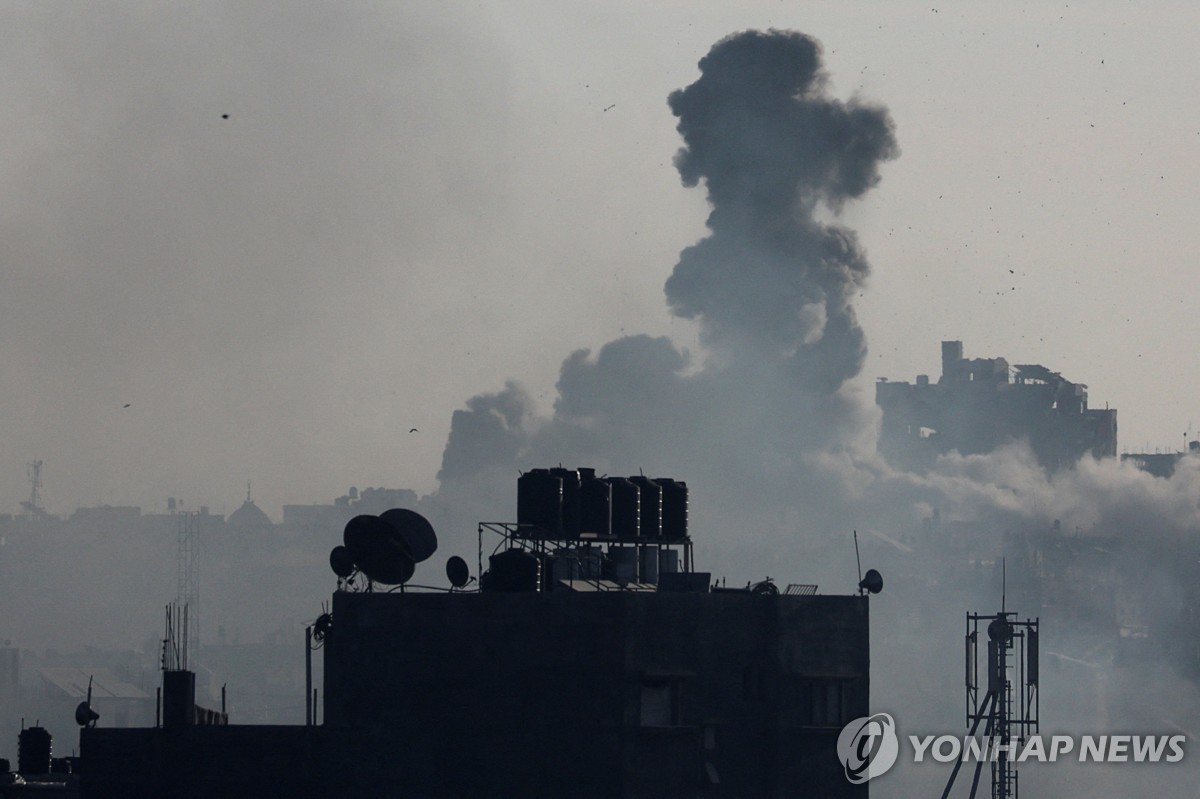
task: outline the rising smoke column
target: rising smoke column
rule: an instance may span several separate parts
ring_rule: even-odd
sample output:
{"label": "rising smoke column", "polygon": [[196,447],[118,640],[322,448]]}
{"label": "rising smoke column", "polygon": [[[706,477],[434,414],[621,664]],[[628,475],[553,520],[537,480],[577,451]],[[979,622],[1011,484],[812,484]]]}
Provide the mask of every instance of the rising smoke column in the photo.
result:
{"label": "rising smoke column", "polygon": [[855,102],[843,103],[829,96],[818,42],[797,32],[746,32],[723,39],[700,61],[701,77],[687,88],[673,92],[668,100],[685,143],[674,161],[686,186],[704,182],[713,209],[707,223],[713,234],[685,251],[665,287],[674,314],[700,320],[704,342],[715,347],[732,347],[787,360],[797,376],[814,389],[831,392],[860,370],[866,345],[850,301],[870,273],[866,258],[851,230],[818,222],[816,216],[822,205],[835,212],[879,182],[879,164],[899,153],[887,110]]}
{"label": "rising smoke column", "polygon": [[782,509],[801,505],[810,519],[817,510],[826,520],[839,516],[837,476],[808,456],[845,445],[864,428],[860,407],[841,389],[861,368],[866,344],[851,303],[870,271],[854,233],[827,221],[879,181],[879,165],[899,152],[887,110],[856,101],[842,102],[829,95],[818,42],[800,33],[749,31],[724,38],[699,62],[700,78],[668,97],[684,144],[675,162],[685,186],[704,184],[712,207],[708,236],[683,251],[665,289],[672,313],[698,322],[708,356],[699,370],[669,339],[633,335],[606,344],[595,354],[583,349],[568,356],[562,366],[553,418],[534,419],[529,402],[512,383],[500,393],[476,397],[455,414],[439,478],[442,507],[481,497],[513,496],[516,470],[559,463],[594,466],[601,471],[671,474],[689,481],[700,516],[708,503],[742,522],[770,507],[770,517],[753,522],[763,528],[781,528]]}

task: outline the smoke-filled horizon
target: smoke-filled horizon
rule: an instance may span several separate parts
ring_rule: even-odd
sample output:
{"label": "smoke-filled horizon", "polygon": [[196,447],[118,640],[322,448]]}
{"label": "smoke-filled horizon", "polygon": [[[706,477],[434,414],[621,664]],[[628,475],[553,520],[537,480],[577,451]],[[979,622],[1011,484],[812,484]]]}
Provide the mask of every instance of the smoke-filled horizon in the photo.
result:
{"label": "smoke-filled horizon", "polygon": [[[170,12],[152,3],[70,5],[52,1],[0,10],[13,42],[0,53],[3,135],[2,256],[9,276],[0,321],[5,360],[0,512],[16,512],[29,493],[24,464],[43,460],[43,500],[55,514],[96,503],[164,510],[167,496],[231,513],[253,480],[255,500],[277,521],[283,504],[327,500],[353,485],[402,485],[433,492],[453,411],[467,398],[519,379],[541,416],[549,415],[564,354],[641,332],[702,358],[695,320],[674,315],[660,294],[680,251],[705,235],[705,191],[683,187],[670,156],[681,145],[663,98],[696,80],[699,55],[732,30],[795,27],[824,40],[830,96],[885,98],[904,139],[904,158],[886,162],[882,183],[841,215],[877,268],[853,308],[870,344],[854,387],[867,392],[876,376],[909,377],[935,366],[938,339],[962,338],[970,352],[1046,364],[1090,385],[1093,400],[1120,408],[1122,447],[1178,449],[1191,427],[1197,377],[1186,368],[1199,323],[1187,270],[1194,250],[1196,113],[1177,99],[1195,94],[1186,11],[1102,3],[1068,9],[1021,3],[1010,16],[979,7],[942,9],[902,2],[865,6],[696,3],[683,7],[612,6],[595,13],[532,2],[500,10],[441,3],[272,12],[223,3]],[[822,324],[812,303],[794,325]]]}
{"label": "smoke-filled horizon", "polygon": [[[702,353],[688,352],[665,338],[635,333],[568,356],[561,366],[552,415],[544,415],[515,378],[501,392],[477,395],[455,414],[438,477],[441,488],[425,500],[461,528],[511,506],[516,473],[563,462],[617,474],[641,470],[687,480],[693,485],[693,512],[719,552],[730,545],[743,569],[765,555],[775,557],[787,540],[809,544],[863,525],[896,532],[944,514],[946,520],[989,523],[1001,530],[1015,526],[1063,524],[1099,537],[1134,535],[1166,541],[1200,531],[1200,509],[1192,499],[1200,482],[1190,461],[1171,481],[1158,480],[1129,464],[1088,458],[1060,473],[1048,473],[1021,441],[984,455],[944,455],[928,472],[910,473],[875,454],[876,410],[849,386],[862,369],[867,343],[853,304],[867,292],[871,267],[854,231],[837,222],[845,207],[880,183],[880,165],[900,154],[892,120],[885,107],[856,98],[844,103],[830,95],[819,42],[801,33],[746,31],[720,40],[699,63],[700,78],[667,98],[683,142],[674,162],[685,186],[703,187],[710,206],[705,237],[683,250],[664,286],[670,312],[697,322]],[[732,542],[742,524],[778,529]]]}

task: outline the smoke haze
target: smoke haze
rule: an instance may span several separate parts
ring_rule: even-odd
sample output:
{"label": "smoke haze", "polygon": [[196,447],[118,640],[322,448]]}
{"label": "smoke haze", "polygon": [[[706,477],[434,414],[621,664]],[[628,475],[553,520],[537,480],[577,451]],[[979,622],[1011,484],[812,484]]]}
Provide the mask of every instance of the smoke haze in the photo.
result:
{"label": "smoke haze", "polygon": [[[443,486],[474,480],[498,465],[497,479],[510,487],[514,468],[561,461],[619,472],[640,468],[687,477],[702,508],[710,496],[714,507],[739,508],[765,502],[765,495],[788,496],[801,485],[819,495],[829,476],[812,466],[814,454],[846,446],[863,424],[863,411],[844,387],[860,371],[866,343],[851,302],[871,270],[853,232],[819,217],[833,215],[880,181],[879,165],[899,154],[892,123],[885,109],[856,101],[844,103],[829,95],[818,42],[799,33],[751,31],[725,38],[700,61],[701,78],[668,98],[685,145],[674,159],[685,186],[704,185],[711,205],[708,236],[683,251],[665,287],[672,313],[698,322],[703,354],[684,352],[663,337],[628,336],[602,346],[597,353],[575,351],[561,366],[553,418],[537,421],[528,398],[512,383],[500,394],[476,397],[455,415],[440,477]],[[803,508],[804,521],[826,523],[825,508]]]}
{"label": "smoke haze", "polygon": [[[582,230],[548,210],[540,226],[519,225],[511,198],[533,193],[499,164],[604,181],[602,169],[556,156],[555,121],[580,109],[549,108],[528,151],[511,141],[520,121],[505,103],[528,77],[503,48],[473,34],[473,13],[419,7],[401,20],[376,12],[300,14],[278,35],[276,15],[256,10],[136,12],[84,9],[73,23],[9,8],[7,27],[51,31],[20,44],[31,66],[42,49],[60,54],[57,70],[3,83],[16,115],[3,128],[22,156],[0,160],[7,183],[1,252],[17,290],[0,298],[13,400],[5,414],[17,462],[46,455],[57,485],[86,487],[107,502],[146,452],[182,452],[154,476],[154,497],[215,471],[236,497],[248,472],[272,474],[270,489],[294,502],[328,498],[284,494],[283,484],[322,485],[369,462],[391,464],[386,479],[424,492],[417,507],[436,523],[444,554],[474,554],[476,521],[513,518],[518,471],[557,463],[687,480],[700,567],[739,581],[818,582],[825,593],[850,592],[856,581],[851,529],[862,534],[864,564],[883,570],[886,590],[873,604],[874,701],[913,728],[956,730],[961,721],[961,623],[964,610],[995,611],[1000,590],[995,567],[1009,538],[1061,528],[1098,547],[1122,546],[1120,561],[1153,586],[1139,613],[1151,621],[1175,618],[1200,527],[1200,466],[1187,458],[1169,481],[1107,459],[1048,474],[1020,441],[987,455],[944,455],[925,473],[902,471],[874,453],[877,410],[854,381],[887,339],[868,340],[855,310],[897,258],[874,247],[875,281],[856,224],[879,211],[864,200],[902,166],[896,128],[913,140],[900,115],[859,97],[838,100],[818,41],[801,33],[748,31],[720,40],[667,98],[682,146],[674,160],[680,181],[708,200],[706,224],[672,230],[686,246],[655,297],[672,256],[629,247],[625,264],[580,253],[615,227],[644,229],[658,220],[620,218],[620,193]],[[174,592],[174,545],[118,536],[43,543],[19,571],[2,572],[4,608],[48,596],[38,613],[19,613],[0,636],[28,646],[139,645]],[[1199,727],[1195,686],[1158,661],[1129,665],[1051,608],[1044,617],[1048,654],[1044,717],[1061,729]],[[286,618],[311,617],[333,583],[324,560],[339,531],[319,541],[235,540],[210,547],[201,576],[205,623],[255,640]],[[623,281],[646,325],[621,336],[595,322],[590,347],[559,331],[565,319],[599,316]],[[1151,783],[1135,776],[1078,774],[1068,786],[1058,771],[1038,776],[1059,795],[1126,795]],[[946,774],[912,773],[880,785],[880,795],[912,795],[941,784]],[[1033,614],[1040,599],[1010,563],[1009,607]],[[409,407],[458,407],[450,418],[406,419]],[[636,150],[628,143],[590,158],[614,165]],[[488,131],[433,143],[426,129]],[[535,320],[502,338],[491,334],[501,319]],[[553,393],[526,375],[558,365]],[[415,465],[442,454],[436,484]],[[1114,578],[1081,570],[1071,578],[1108,587]],[[1187,780],[1168,777],[1160,792],[1185,796]],[[933,353],[937,334],[924,319],[921,348]],[[664,161],[679,142],[649,139]],[[464,330],[450,334],[437,322],[452,312]],[[446,262],[486,262],[487,270],[447,269]],[[502,352],[542,353],[511,367]],[[528,287],[561,289],[562,306]],[[590,94],[586,106],[599,119],[610,112]],[[655,126],[669,129],[660,96]],[[430,233],[448,217],[454,234]]]}
{"label": "smoke haze", "polygon": [[[1135,628],[1174,629],[1186,574],[1173,567],[1179,546],[1193,554],[1200,523],[1200,465],[1188,458],[1169,481],[1117,460],[1086,457],[1070,468],[1048,472],[1021,440],[984,455],[942,455],[927,472],[898,470],[874,452],[874,412],[847,384],[861,371],[867,344],[852,307],[871,270],[855,233],[831,220],[880,181],[880,166],[899,152],[889,112],[859,100],[843,103],[829,96],[818,42],[799,33],[751,31],[727,37],[700,61],[700,78],[668,99],[685,144],[674,161],[686,186],[704,185],[710,204],[709,235],[683,251],[665,286],[671,312],[698,321],[702,353],[683,352],[666,338],[628,336],[569,356],[561,365],[553,416],[540,419],[528,394],[512,381],[500,393],[476,396],[454,415],[436,505],[468,509],[477,500],[512,505],[515,471],[562,462],[620,474],[638,470],[688,479],[701,559],[743,579],[832,580],[832,591],[852,588],[850,527],[864,531],[868,560],[893,578],[874,608],[875,702],[902,715],[909,730],[957,730],[962,715],[958,634],[964,610],[995,611],[1000,600],[999,560],[1013,558],[1008,606],[1044,615],[1048,637],[1045,716],[1056,730],[1082,734],[1094,729],[1174,729],[1200,706],[1197,688],[1160,661],[1166,651],[1129,658],[1113,648],[1114,603],[1134,602]],[[1065,795],[1115,795],[1152,784],[1174,796],[1189,783],[1193,769],[1159,773],[1069,767],[1032,770],[1024,782]],[[948,770],[909,766],[879,787],[887,796],[939,790]],[[1040,548],[1079,547],[1065,567],[1045,567]],[[1124,582],[1111,559],[1089,560],[1095,551],[1118,553]],[[1161,687],[1155,694],[1134,698],[1141,679]],[[1063,594],[1051,596],[1045,586],[1061,582]],[[1135,601],[1121,593],[1141,581]],[[448,515],[449,528],[468,523]]]}

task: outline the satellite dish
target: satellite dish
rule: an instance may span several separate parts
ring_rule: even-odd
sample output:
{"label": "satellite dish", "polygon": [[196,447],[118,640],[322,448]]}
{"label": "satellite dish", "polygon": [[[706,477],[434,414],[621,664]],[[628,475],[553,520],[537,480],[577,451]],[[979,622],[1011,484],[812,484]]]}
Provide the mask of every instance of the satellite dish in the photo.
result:
{"label": "satellite dish", "polygon": [[75,721],[82,727],[92,727],[99,718],[99,714],[91,708],[90,702],[85,700],[79,703],[75,711]]}
{"label": "satellite dish", "polygon": [[347,546],[338,545],[331,550],[329,557],[330,566],[334,573],[340,578],[345,578],[350,576],[355,570],[355,564],[353,555]]}
{"label": "satellite dish", "polygon": [[750,590],[754,595],[775,596],[779,595],[779,590],[771,578],[767,578],[751,586]]}
{"label": "satellite dish", "polygon": [[411,578],[415,570],[415,562],[396,527],[375,515],[359,515],[349,521],[344,530],[344,542],[357,568],[371,581],[394,585],[403,584]]}
{"label": "satellite dish", "polygon": [[429,558],[437,550],[437,538],[432,526],[421,514],[407,509],[395,508],[383,512],[379,518],[393,526],[396,530],[400,539],[405,545],[414,562],[419,563]]}
{"label": "satellite dish", "polygon": [[1012,634],[1011,628],[1007,621],[1003,618],[997,618],[989,623],[987,630],[989,638],[993,641],[998,642],[1004,642],[1010,639]]}
{"label": "satellite dish", "polygon": [[466,585],[470,578],[468,566],[464,559],[458,556],[453,556],[447,561],[446,570],[447,577],[452,585],[456,588],[461,588]]}
{"label": "satellite dish", "polygon": [[880,593],[883,587],[883,579],[880,573],[874,569],[868,569],[865,575],[860,581],[858,585],[859,589],[874,594]]}

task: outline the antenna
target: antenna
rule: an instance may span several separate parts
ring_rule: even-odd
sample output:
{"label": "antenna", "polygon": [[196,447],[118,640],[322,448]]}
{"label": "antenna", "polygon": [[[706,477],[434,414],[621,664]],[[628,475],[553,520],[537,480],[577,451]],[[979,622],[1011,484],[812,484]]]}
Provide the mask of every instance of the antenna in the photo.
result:
{"label": "antenna", "polygon": [[402,508],[394,508],[380,513],[379,518],[393,527],[397,536],[409,553],[416,564],[429,558],[437,550],[437,537],[431,525],[421,514]]}
{"label": "antenna", "polygon": [[1006,602],[1006,558],[1002,558],[1002,608],[1001,613],[1004,614]]}
{"label": "antenna", "polygon": [[861,584],[862,576],[861,563],[857,535],[857,531],[853,530],[853,536],[855,548],[856,560],[859,581]]}
{"label": "antenna", "polygon": [[41,468],[44,463],[40,460],[36,460],[28,463],[28,474],[31,484],[31,489],[30,502],[31,510],[36,510],[40,508],[40,493],[42,485],[41,474]]}
{"label": "antenna", "polygon": [[853,534],[855,544],[856,560],[859,576],[858,588],[860,595],[880,593],[883,587],[883,578],[879,571],[873,568],[869,569],[864,577],[863,573],[862,575],[857,536],[856,529]]}
{"label": "antenna", "polygon": [[31,519],[41,519],[47,514],[41,504],[41,490],[42,486],[41,471],[43,460],[35,460],[27,463],[27,475],[31,485],[30,498],[20,503]]}
{"label": "antenna", "polygon": [[[992,756],[976,760],[969,797],[975,798],[983,766],[990,761],[992,799],[1017,799],[1018,783],[1015,762],[1001,754],[1000,745],[1010,752],[1021,751],[1029,737],[1039,731],[1040,700],[1039,681],[1039,619],[1018,620],[1016,612],[1002,611],[996,614],[968,613],[966,618],[965,655],[966,722],[969,729],[968,736],[974,737],[981,723],[985,723],[983,734],[985,748]],[[964,762],[965,758],[956,761],[941,797],[947,799]],[[981,680],[981,666],[986,666]]]}
{"label": "antenna", "polygon": [[331,568],[340,579],[345,579],[351,576],[354,572],[356,568],[354,562],[353,556],[349,549],[341,544],[332,548],[329,558]]}
{"label": "antenna", "polygon": [[94,727],[100,715],[94,711],[91,706],[92,696],[92,688],[94,675],[90,675],[86,700],[78,704],[75,713],[75,721],[82,727]]}
{"label": "antenna", "polygon": [[389,585],[404,585],[413,575],[416,564],[429,558],[437,548],[436,535],[430,523],[418,513],[403,509],[391,509],[378,516],[364,514],[352,518],[345,526],[343,535],[344,549],[336,547],[330,556],[330,564],[339,577],[347,577],[355,567],[368,581],[368,592],[373,582]]}
{"label": "antenna", "polygon": [[453,556],[447,561],[446,568],[447,578],[455,589],[464,587],[469,581],[470,577],[467,564],[464,559],[458,556]]}
{"label": "antenna", "polygon": [[190,613],[190,624],[185,623],[181,630],[183,638],[181,642],[184,654],[184,662],[181,668],[187,668],[188,654],[191,654],[191,662],[196,662],[200,647],[199,598],[198,575],[199,537],[197,514],[194,510],[176,514],[177,532],[177,593],[175,602],[183,611],[185,621]]}
{"label": "antenna", "polygon": [[177,604],[167,604],[165,612],[165,633],[163,641],[162,658],[161,666],[163,671],[179,671],[185,668],[185,655],[181,639],[183,624],[180,608]]}

